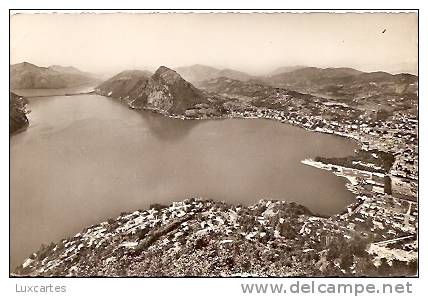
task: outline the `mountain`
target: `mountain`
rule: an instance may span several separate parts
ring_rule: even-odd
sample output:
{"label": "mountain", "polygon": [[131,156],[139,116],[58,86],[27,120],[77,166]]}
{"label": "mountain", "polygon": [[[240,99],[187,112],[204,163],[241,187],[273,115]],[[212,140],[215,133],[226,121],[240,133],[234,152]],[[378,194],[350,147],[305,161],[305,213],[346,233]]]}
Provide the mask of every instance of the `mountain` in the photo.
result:
{"label": "mountain", "polygon": [[[242,113],[249,108],[248,104],[258,108],[268,108],[288,112],[297,109],[303,114],[310,116],[322,115],[332,119],[355,118],[367,112],[366,116],[379,119],[390,116],[397,111],[405,112],[411,115],[418,115],[418,84],[417,77],[409,74],[394,75],[383,72],[375,72],[371,73],[357,72],[351,69],[330,69],[323,71],[316,69],[295,70],[299,74],[288,78],[284,83],[276,84],[265,82],[270,78],[265,78],[265,81],[257,80],[241,81],[222,77],[200,82],[199,87],[208,93],[217,94],[230,102],[222,104],[227,110]],[[334,108],[320,109],[320,104],[337,104],[341,106],[347,106],[353,113],[344,113]],[[277,77],[284,77],[289,74],[282,74]],[[317,113],[323,110],[321,114]]]}
{"label": "mountain", "polygon": [[265,83],[275,87],[285,88],[303,93],[307,93],[343,101],[349,101],[370,100],[372,98],[384,95],[392,96],[397,99],[404,97],[412,100],[417,99],[417,95],[418,77],[410,74],[398,74],[394,75],[386,72],[372,72],[368,73],[349,68],[327,68],[323,69],[314,67],[306,67],[300,69],[263,78]]}
{"label": "mountain", "polygon": [[193,83],[212,79],[218,77],[217,75],[220,70],[216,68],[208,66],[198,64],[194,64],[196,65],[175,68],[177,69],[174,70],[178,73],[186,80]]}
{"label": "mountain", "polygon": [[26,115],[26,104],[29,102],[25,98],[17,95],[11,92],[10,95],[10,100],[9,104],[10,126],[9,125],[10,134],[14,134],[23,130],[30,124]]}
{"label": "mountain", "polygon": [[52,65],[47,68],[61,73],[77,74],[82,73],[79,69],[78,69],[72,66],[66,66],[56,65]]}
{"label": "mountain", "polygon": [[251,100],[261,97],[266,97],[271,95],[276,94],[275,88],[255,80],[243,81],[235,79],[223,77],[221,77],[208,80],[204,81],[199,84],[199,87],[207,91],[223,95],[231,96],[233,97]]}
{"label": "mountain", "polygon": [[298,86],[312,84],[323,84],[337,82],[337,80],[341,81],[341,80],[363,73],[359,71],[351,68],[328,68],[324,69],[313,67],[306,67],[287,72],[282,73],[269,77],[267,81],[272,84],[278,86],[292,86],[296,85]]}
{"label": "mountain", "polygon": [[198,104],[209,103],[204,93],[185,80],[175,71],[164,66],[160,66],[152,76],[148,76],[148,73],[141,71],[124,71],[115,76],[98,86],[95,90],[98,94],[126,100],[133,109],[151,109],[172,114],[181,115],[185,113],[187,109],[193,108]]}
{"label": "mountain", "polygon": [[84,72],[80,70],[75,67],[71,66],[52,65],[47,68],[63,74],[77,75],[86,76],[90,78],[97,79],[98,79],[98,75],[88,72]]}
{"label": "mountain", "polygon": [[198,83],[203,81],[221,77],[225,77],[239,80],[244,81],[254,78],[249,74],[231,69],[219,69],[203,65],[197,64],[195,65],[183,67],[179,67],[175,69],[183,78],[190,82],[198,84]]}
{"label": "mountain", "polygon": [[227,111],[231,111],[241,113],[251,110],[255,107],[260,108],[266,108],[289,112],[292,106],[298,106],[302,111],[307,109],[303,108],[315,100],[315,96],[308,94],[303,94],[295,91],[273,87],[264,83],[259,80],[255,80],[243,81],[230,79],[230,78],[222,77],[202,82],[200,87],[210,94],[212,93],[217,94],[224,99],[223,105]]}
{"label": "mountain", "polygon": [[93,75],[79,70],[73,67],[66,67],[55,65],[48,67],[40,67],[27,62],[11,65],[10,69],[11,89],[55,89],[79,86],[94,83],[97,81],[96,77]]}
{"label": "mountain", "polygon": [[218,72],[217,77],[224,77],[242,81],[246,81],[251,79],[254,78],[254,77],[246,73],[239,71],[238,71],[231,69],[223,69]]}
{"label": "mountain", "polygon": [[137,98],[143,91],[146,86],[149,79],[150,79],[151,73],[146,71],[138,70],[126,70],[112,77],[101,84],[96,88],[101,94],[116,98]]}
{"label": "mountain", "polygon": [[305,66],[301,66],[297,65],[298,66],[286,66],[280,67],[271,72],[268,76],[272,76],[277,75],[282,73],[286,73],[297,70],[303,68],[305,68]]}

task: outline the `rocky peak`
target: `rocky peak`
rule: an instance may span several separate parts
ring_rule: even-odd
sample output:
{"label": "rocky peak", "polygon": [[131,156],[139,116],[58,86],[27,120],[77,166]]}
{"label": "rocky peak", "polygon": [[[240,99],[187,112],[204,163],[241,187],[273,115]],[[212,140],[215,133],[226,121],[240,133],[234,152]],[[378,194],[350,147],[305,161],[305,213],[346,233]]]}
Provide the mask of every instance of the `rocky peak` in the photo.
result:
{"label": "rocky peak", "polygon": [[158,79],[162,80],[165,83],[169,85],[173,84],[179,81],[184,81],[184,79],[175,71],[169,68],[164,66],[160,66],[157,70],[153,76],[153,79],[157,80]]}
{"label": "rocky peak", "polygon": [[203,93],[181,77],[176,71],[161,65],[151,77],[146,76],[144,73],[132,71],[124,71],[105,82],[96,88],[97,92],[103,95],[125,99],[133,109],[150,109],[172,114],[184,114],[187,109],[192,108],[196,105],[202,103],[208,103]]}

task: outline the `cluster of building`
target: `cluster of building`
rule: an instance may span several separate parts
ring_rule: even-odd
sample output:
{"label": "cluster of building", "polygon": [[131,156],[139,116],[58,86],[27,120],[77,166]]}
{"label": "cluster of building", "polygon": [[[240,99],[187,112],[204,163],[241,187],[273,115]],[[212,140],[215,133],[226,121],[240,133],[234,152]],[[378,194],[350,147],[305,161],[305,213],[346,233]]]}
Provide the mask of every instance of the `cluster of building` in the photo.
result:
{"label": "cluster of building", "polygon": [[381,264],[383,258],[389,266],[398,261],[408,266],[418,261],[418,242],[417,238],[418,218],[418,207],[416,202],[399,199],[390,195],[378,194],[373,195],[358,195],[357,200],[354,204],[350,205],[344,213],[328,218],[321,218],[309,220],[301,230],[301,234],[313,241],[321,243],[326,249],[331,242],[342,236],[348,240],[356,237],[360,240],[365,240],[368,244],[366,249],[373,264],[377,267]]}
{"label": "cluster of building", "polygon": [[[230,112],[230,117],[253,117],[273,119],[299,126],[309,130],[338,135],[356,140],[363,150],[376,150],[393,153],[395,160],[392,169],[386,173],[392,180],[393,191],[399,194],[416,197],[418,184],[418,123],[417,116],[408,113],[398,112],[383,120],[378,120],[371,114],[358,109],[358,106],[352,107],[344,103],[328,101],[327,99],[314,97],[310,100],[290,99],[288,95],[284,95],[285,99],[279,102],[276,98],[259,103],[257,108],[251,108],[235,109]],[[282,106],[273,108],[269,106],[273,99],[277,105],[278,101]]]}
{"label": "cluster of building", "polygon": [[[418,211],[417,207],[418,185],[418,122],[417,115],[411,112],[396,111],[384,119],[378,119],[375,112],[368,112],[341,102],[336,102],[322,98],[313,97],[309,100],[295,99],[287,97],[279,101],[275,98],[259,100],[256,108],[232,111],[231,117],[253,117],[273,119],[299,126],[312,131],[339,135],[353,139],[357,142],[362,150],[375,150],[394,154],[394,162],[391,169],[387,172],[383,172],[373,164],[367,164],[367,170],[322,163],[304,159],[303,163],[330,171],[337,175],[348,179],[347,188],[356,194],[358,202],[354,208],[350,206],[349,211],[344,214],[326,219],[317,219],[310,222],[305,226],[306,234],[318,234],[317,242],[325,242],[325,237],[321,238],[322,230],[330,232],[343,232],[344,236],[357,232],[370,239],[369,252],[373,255],[372,259],[377,266],[384,257],[390,265],[394,261],[408,262],[417,260],[418,245],[417,240],[417,233]],[[271,106],[273,101],[282,106]],[[364,165],[363,160],[354,164]]]}

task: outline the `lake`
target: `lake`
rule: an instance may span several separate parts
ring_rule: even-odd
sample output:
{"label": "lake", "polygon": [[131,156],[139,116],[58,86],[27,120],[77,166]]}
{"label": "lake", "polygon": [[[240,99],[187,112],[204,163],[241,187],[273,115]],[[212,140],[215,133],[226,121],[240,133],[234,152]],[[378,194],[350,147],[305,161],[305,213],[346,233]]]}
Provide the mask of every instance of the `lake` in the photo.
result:
{"label": "lake", "polygon": [[153,203],[168,203],[198,196],[248,205],[256,202],[260,199],[280,199],[297,202],[318,213],[331,214],[339,212],[356,198],[345,187],[345,180],[328,172],[299,163],[304,158],[320,156],[344,156],[352,154],[357,145],[350,140],[335,136],[311,132],[276,121],[260,119],[186,120],[172,119],[149,112],[136,112],[114,99],[95,95],[77,95],[30,98],[30,127],[26,131],[12,137],[10,144],[11,242],[11,269],[20,264],[43,243],[49,243],[74,234],[88,226],[118,215],[122,212],[143,209]]}

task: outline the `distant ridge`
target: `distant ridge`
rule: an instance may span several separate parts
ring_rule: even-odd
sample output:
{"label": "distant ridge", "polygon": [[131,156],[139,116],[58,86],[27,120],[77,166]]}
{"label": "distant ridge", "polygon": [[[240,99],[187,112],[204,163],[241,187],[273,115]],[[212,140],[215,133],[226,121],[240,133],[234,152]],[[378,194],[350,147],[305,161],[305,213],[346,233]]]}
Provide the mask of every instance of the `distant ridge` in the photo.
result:
{"label": "distant ridge", "polygon": [[117,98],[126,98],[124,97],[136,98],[142,93],[149,79],[152,74],[146,71],[138,70],[125,70],[107,80],[95,88],[106,95]]}
{"label": "distant ridge", "polygon": [[175,69],[184,79],[190,82],[194,83],[198,83],[203,81],[221,77],[224,77],[244,81],[246,81],[254,78],[255,77],[246,73],[239,71],[231,69],[218,69],[213,67],[197,64],[191,66],[179,67]]}
{"label": "distant ridge", "polygon": [[307,67],[305,66],[301,66],[297,65],[295,66],[286,66],[280,67],[269,73],[267,76],[272,76],[293,71],[303,68]]}
{"label": "distant ridge", "polygon": [[417,91],[418,77],[411,74],[392,74],[380,71],[374,72],[364,72],[351,68],[344,67],[338,68],[328,68],[307,67],[263,78],[263,82],[274,87],[284,88],[304,93],[314,94],[340,100],[355,100],[383,94],[413,94]]}
{"label": "distant ridge", "polygon": [[83,72],[76,68],[71,66],[64,67],[64,66],[55,65],[47,67],[42,67],[26,62],[10,65],[10,69],[11,89],[55,89],[71,87],[89,84],[97,82],[98,80],[95,75],[85,72]]}

